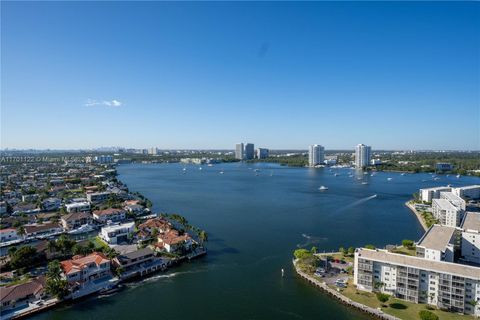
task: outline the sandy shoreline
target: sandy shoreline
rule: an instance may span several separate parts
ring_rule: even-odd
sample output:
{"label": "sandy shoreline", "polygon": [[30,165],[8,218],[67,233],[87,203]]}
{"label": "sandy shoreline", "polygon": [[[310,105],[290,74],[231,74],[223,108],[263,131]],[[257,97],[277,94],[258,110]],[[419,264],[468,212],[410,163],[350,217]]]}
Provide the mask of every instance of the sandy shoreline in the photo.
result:
{"label": "sandy shoreline", "polygon": [[425,231],[429,230],[428,229],[428,227],[425,222],[422,215],[419,213],[417,211],[414,206],[414,205],[411,204],[411,200],[407,201],[405,204],[416,216],[419,222],[422,226]]}

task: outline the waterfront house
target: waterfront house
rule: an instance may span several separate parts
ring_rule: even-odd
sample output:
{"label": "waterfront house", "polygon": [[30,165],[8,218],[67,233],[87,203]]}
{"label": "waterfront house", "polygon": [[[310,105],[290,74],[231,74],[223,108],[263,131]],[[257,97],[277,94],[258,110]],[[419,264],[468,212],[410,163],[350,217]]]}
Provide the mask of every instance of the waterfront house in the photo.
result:
{"label": "waterfront house", "polygon": [[112,262],[116,267],[121,268],[122,272],[121,278],[125,279],[130,278],[136,276],[143,276],[150,273],[154,272],[158,270],[164,270],[166,267],[166,261],[160,258],[156,257],[154,252],[149,248],[145,248],[133,251],[119,254]]}
{"label": "waterfront house", "polygon": [[136,204],[129,204],[131,205],[127,205],[123,208],[126,210],[131,214],[136,215],[140,215],[144,213],[145,209],[142,205]]}
{"label": "waterfront house", "polygon": [[126,219],[126,214],[125,210],[121,209],[113,208],[108,208],[110,209],[100,210],[95,210],[93,213],[93,218],[100,223],[107,223],[107,221],[117,222],[122,221]]}
{"label": "waterfront house", "polygon": [[133,221],[128,223],[121,224],[115,225],[111,225],[103,227],[102,228],[100,233],[100,237],[108,243],[111,244],[118,244],[123,242],[127,242],[130,236],[133,236],[135,225]]}
{"label": "waterfront house", "polygon": [[61,217],[61,222],[64,229],[69,230],[75,229],[83,225],[87,224],[91,224],[93,221],[92,216],[90,213],[86,212],[75,212],[68,214]]}
{"label": "waterfront house", "polygon": [[63,276],[68,282],[73,298],[77,298],[89,294],[96,292],[109,286],[112,279],[111,266],[111,262],[103,253],[95,252],[85,256],[78,255],[69,260],[60,261],[63,272]]}
{"label": "waterfront house", "polygon": [[143,223],[138,226],[138,230],[143,232],[147,235],[150,236],[155,229],[159,234],[164,233],[172,229],[173,229],[173,225],[167,220],[163,218],[159,217],[149,219]]}
{"label": "waterfront house", "polygon": [[181,233],[174,229],[172,229],[162,234],[158,234],[158,243],[155,245],[158,251],[165,251],[169,253],[177,253],[190,250],[194,242],[188,233],[179,234]]}
{"label": "waterfront house", "polygon": [[2,313],[6,311],[14,309],[18,309],[26,307],[32,302],[40,299],[44,297],[45,293],[45,277],[41,276],[24,283],[10,286],[1,287],[0,294],[0,301],[1,309]]}

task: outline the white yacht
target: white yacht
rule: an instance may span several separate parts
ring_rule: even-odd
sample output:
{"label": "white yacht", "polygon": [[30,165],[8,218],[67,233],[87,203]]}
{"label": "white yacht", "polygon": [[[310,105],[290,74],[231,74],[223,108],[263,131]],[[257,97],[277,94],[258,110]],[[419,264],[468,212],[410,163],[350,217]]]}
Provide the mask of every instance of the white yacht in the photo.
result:
{"label": "white yacht", "polygon": [[322,185],[322,186],[319,187],[319,190],[322,191],[328,190],[328,187]]}

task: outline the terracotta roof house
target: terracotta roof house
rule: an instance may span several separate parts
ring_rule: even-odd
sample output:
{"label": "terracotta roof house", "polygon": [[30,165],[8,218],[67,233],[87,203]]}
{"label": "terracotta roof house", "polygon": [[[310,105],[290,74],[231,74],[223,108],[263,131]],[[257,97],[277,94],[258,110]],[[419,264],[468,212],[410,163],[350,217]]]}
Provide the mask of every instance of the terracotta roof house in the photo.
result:
{"label": "terracotta roof house", "polygon": [[138,230],[144,234],[147,235],[151,235],[151,234],[155,228],[158,232],[159,233],[163,233],[167,232],[172,229],[173,229],[173,225],[167,220],[163,218],[159,217],[156,218],[150,219],[149,219],[143,223],[138,226]]}
{"label": "terracotta roof house", "polygon": [[88,283],[94,280],[107,276],[111,276],[110,265],[110,261],[103,253],[95,252],[85,256],[78,255],[69,260],[65,260],[61,262],[62,269],[66,279],[70,285],[78,285]]}
{"label": "terracotta roof house", "polygon": [[158,235],[158,242],[155,246],[159,249],[163,249],[169,253],[173,253],[181,251],[182,249],[186,250],[190,250],[194,242],[188,233],[181,234],[176,230],[173,229],[163,234]]}

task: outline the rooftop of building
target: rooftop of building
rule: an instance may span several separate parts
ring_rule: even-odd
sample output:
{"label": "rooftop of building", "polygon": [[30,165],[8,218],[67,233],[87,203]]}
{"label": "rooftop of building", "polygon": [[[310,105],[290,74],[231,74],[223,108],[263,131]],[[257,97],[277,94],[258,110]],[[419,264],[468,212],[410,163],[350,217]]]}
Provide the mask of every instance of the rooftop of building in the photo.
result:
{"label": "rooftop of building", "polygon": [[83,219],[87,219],[93,217],[89,214],[91,213],[83,212],[74,212],[76,213],[72,213],[62,216],[61,219],[65,221],[71,221]]}
{"label": "rooftop of building", "polygon": [[463,199],[452,192],[450,191],[444,191],[446,192],[441,192],[441,196],[448,200],[453,201],[464,201]]}
{"label": "rooftop of building", "polygon": [[10,286],[2,287],[2,290],[0,290],[0,300],[2,303],[19,300],[31,295],[35,295],[43,291],[45,284],[45,277],[41,276],[24,283]]}
{"label": "rooftop of building", "polygon": [[480,230],[480,212],[466,212],[462,223],[461,228],[465,230],[473,230],[479,232]]}
{"label": "rooftop of building", "polygon": [[466,190],[480,188],[480,185],[469,185],[471,186],[468,186],[458,187],[454,189],[459,189]]}
{"label": "rooftop of building", "polygon": [[449,200],[445,199],[433,199],[432,202],[433,205],[434,203],[440,207],[441,209],[446,210],[457,210],[457,206],[456,208]]}
{"label": "rooftop of building", "polygon": [[455,232],[456,228],[452,227],[436,225],[432,225],[419,241],[417,245],[429,249],[444,251],[449,244]]}
{"label": "rooftop of building", "polygon": [[107,208],[109,209],[101,210],[95,210],[93,213],[98,216],[108,215],[117,214],[125,213],[125,210],[117,208]]}
{"label": "rooftop of building", "polygon": [[102,227],[102,231],[110,232],[125,228],[133,228],[135,224],[135,222],[129,222],[127,223],[119,224]]}
{"label": "rooftop of building", "polygon": [[480,268],[466,265],[442,261],[429,260],[423,258],[406,255],[391,253],[385,250],[360,248],[357,252],[360,258],[374,261],[407,267],[411,267],[423,270],[430,271],[458,276],[476,280],[480,279]]}
{"label": "rooftop of building", "polygon": [[431,191],[442,190],[450,190],[453,188],[446,186],[442,186],[438,187],[424,188],[420,189],[421,190],[427,190]]}
{"label": "rooftop of building", "polygon": [[82,256],[78,255],[71,258],[73,259],[61,261],[62,269],[66,274],[79,271],[81,270],[93,262],[98,266],[99,265],[111,261],[102,253],[98,252],[94,252],[86,256]]}

